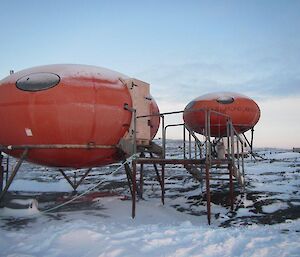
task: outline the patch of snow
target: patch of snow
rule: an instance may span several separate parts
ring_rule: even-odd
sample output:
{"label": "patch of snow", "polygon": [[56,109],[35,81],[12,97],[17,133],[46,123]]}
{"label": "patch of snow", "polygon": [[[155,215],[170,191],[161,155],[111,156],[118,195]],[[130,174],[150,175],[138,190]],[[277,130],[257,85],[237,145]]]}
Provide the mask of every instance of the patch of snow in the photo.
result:
{"label": "patch of snow", "polygon": [[[13,204],[28,205],[33,207],[21,209],[4,208],[0,209],[0,256],[49,256],[53,257],[68,256],[104,257],[109,256],[227,256],[300,256],[300,219],[297,219],[297,209],[300,204],[299,179],[300,154],[280,150],[269,149],[259,151],[267,160],[254,163],[246,160],[246,189],[235,198],[235,210],[231,213],[228,203],[228,192],[224,192],[224,188],[229,188],[226,183],[211,181],[212,191],[218,192],[212,199],[212,225],[208,227],[206,216],[206,203],[203,196],[204,189],[182,167],[172,166],[166,168],[166,200],[166,204],[162,205],[160,199],[160,190],[158,182],[145,171],[144,201],[138,201],[135,220],[131,218],[131,201],[120,201],[120,196],[96,197],[90,204],[93,208],[76,209],[76,204],[70,209],[59,209],[55,212],[47,213],[38,210],[37,205],[33,200],[12,200]],[[20,171],[12,185],[11,190],[26,192],[32,199],[34,192],[71,192],[71,187],[63,179],[60,174],[42,167],[32,168],[31,164],[25,164],[25,172]],[[99,179],[103,180],[103,190],[112,190],[120,195],[130,195],[126,183],[126,177],[124,171],[109,175],[118,165],[112,165],[101,169],[92,169],[91,176],[79,187],[80,193],[93,185]],[[255,225],[255,219],[273,216],[269,214],[281,210],[287,210],[291,204],[296,213],[274,225]],[[174,156],[179,156],[178,144],[174,141],[171,145],[175,150]],[[40,210],[47,208],[47,203],[43,202],[39,205]],[[228,223],[231,227],[221,228]],[[218,203],[224,197],[223,204]]]}
{"label": "patch of snow", "polygon": [[285,209],[289,206],[285,203],[281,202],[277,202],[275,203],[271,203],[273,204],[263,206],[262,209],[263,207],[263,212],[268,213],[272,213],[279,210]]}
{"label": "patch of snow", "polygon": [[[116,197],[101,199],[104,206],[104,211],[107,216],[99,216],[96,212],[88,215],[83,212],[64,213],[61,219],[51,218],[47,215],[39,215],[34,223],[24,229],[13,231],[2,230],[0,236],[0,244],[2,256],[54,256],[58,257],[69,256],[86,256],[90,257],[103,256],[215,256],[296,256],[300,251],[300,240],[299,236],[300,220],[271,226],[254,226],[235,228],[221,228],[206,225],[199,217],[192,218],[184,213],[178,213],[173,209],[161,206],[158,204],[139,202],[137,208],[137,219],[131,219],[128,215],[128,203],[121,201]],[[288,231],[288,233],[281,233],[281,231]]]}
{"label": "patch of snow", "polygon": [[6,207],[2,208],[0,208],[0,217],[12,217],[16,218],[25,217],[30,217],[35,216],[40,214],[39,210],[38,209],[38,204],[36,200],[25,201],[19,200],[20,201],[15,200],[15,204],[16,203],[28,204],[28,207],[26,208],[15,209]]}
{"label": "patch of snow", "polygon": [[11,185],[10,190],[12,191],[16,191],[37,192],[66,192],[70,191],[71,187],[66,181],[62,180],[61,180],[57,182],[42,182],[31,180],[25,180],[15,179]]}

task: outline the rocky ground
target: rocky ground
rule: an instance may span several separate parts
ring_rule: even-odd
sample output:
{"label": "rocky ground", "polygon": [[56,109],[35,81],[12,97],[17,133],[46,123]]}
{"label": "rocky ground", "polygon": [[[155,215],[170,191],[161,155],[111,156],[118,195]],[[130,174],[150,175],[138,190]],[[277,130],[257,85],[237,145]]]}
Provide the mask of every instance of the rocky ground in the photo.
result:
{"label": "rocky ground", "polygon": [[[235,182],[235,206],[233,211],[230,210],[228,181],[212,181],[212,205],[213,223],[223,227],[254,224],[275,224],[300,218],[300,154],[286,150],[274,149],[256,149],[256,153],[264,158],[256,161],[249,157],[245,162],[246,180],[245,188],[241,188]],[[5,199],[5,205],[9,208],[18,208],[18,204],[11,199],[36,199],[40,211],[47,210],[67,201],[76,195],[60,173],[54,169],[42,167],[26,163],[22,167]],[[77,195],[99,183],[97,187],[89,194],[56,210],[60,212],[76,210],[96,210],[100,208],[95,202],[94,198],[117,195],[130,205],[130,193],[127,183],[125,172],[123,168],[115,172],[120,164],[116,164],[105,167],[94,168],[78,189]],[[206,216],[206,205],[205,186],[194,179],[184,168],[177,165],[169,165],[166,169],[165,189],[166,205],[170,206],[181,212],[195,216]],[[153,199],[159,199],[161,194],[159,183],[157,182],[153,166],[147,165],[144,169],[144,191],[143,198],[138,201],[149,201]],[[169,158],[181,156],[182,148],[178,141],[169,141],[168,147]],[[27,222],[27,218],[15,221],[7,216],[5,226],[17,226]],[[85,170],[65,171],[73,178],[75,173],[78,178]],[[10,159],[10,165],[14,165],[14,160]]]}

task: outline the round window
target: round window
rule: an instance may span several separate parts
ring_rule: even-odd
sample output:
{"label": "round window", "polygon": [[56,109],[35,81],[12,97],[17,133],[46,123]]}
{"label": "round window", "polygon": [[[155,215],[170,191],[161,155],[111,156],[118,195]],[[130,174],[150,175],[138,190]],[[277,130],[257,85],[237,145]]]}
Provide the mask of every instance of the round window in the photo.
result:
{"label": "round window", "polygon": [[33,73],[25,76],[17,80],[16,85],[16,87],[22,90],[29,91],[33,91],[31,92],[45,90],[51,88],[55,86],[60,82],[60,78],[57,74],[51,73],[42,72],[40,73]]}
{"label": "round window", "polygon": [[229,96],[222,96],[218,98],[217,97],[217,102],[223,104],[229,104],[234,102],[234,98]]}

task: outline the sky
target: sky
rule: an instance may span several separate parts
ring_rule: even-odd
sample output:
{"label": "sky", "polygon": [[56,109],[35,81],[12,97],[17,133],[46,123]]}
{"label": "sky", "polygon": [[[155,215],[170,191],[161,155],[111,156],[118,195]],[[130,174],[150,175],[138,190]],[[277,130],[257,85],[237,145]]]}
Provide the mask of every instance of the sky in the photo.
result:
{"label": "sky", "polygon": [[[190,101],[199,96],[210,92],[229,91],[245,94],[257,102],[261,110],[261,118],[255,129],[255,146],[260,147],[280,147],[285,148],[300,147],[300,121],[299,117],[300,101],[300,1],[199,1],[169,1],[130,1],[112,0],[106,1],[42,0],[0,0],[0,78],[6,77],[11,69],[16,71],[35,66],[59,63],[73,63],[94,65],[112,69],[147,82],[151,84],[151,93],[156,100],[162,112],[183,109]],[[171,131],[169,135],[172,139],[178,137],[177,131]],[[182,121],[180,116],[171,121]]]}

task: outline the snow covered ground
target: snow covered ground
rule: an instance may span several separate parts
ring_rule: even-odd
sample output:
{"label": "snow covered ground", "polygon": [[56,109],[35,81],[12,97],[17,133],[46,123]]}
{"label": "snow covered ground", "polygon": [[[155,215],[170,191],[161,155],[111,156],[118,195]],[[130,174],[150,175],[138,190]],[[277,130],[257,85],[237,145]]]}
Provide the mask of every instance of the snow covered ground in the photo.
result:
{"label": "snow covered ground", "polygon": [[[146,167],[144,199],[137,202],[137,215],[135,219],[131,218],[131,201],[127,199],[130,195],[126,182],[126,177],[123,170],[111,174],[119,165],[94,169],[83,185],[79,186],[79,193],[101,181],[95,192],[106,192],[107,194],[97,194],[74,202],[48,213],[44,210],[57,206],[71,198],[71,188],[57,171],[47,168],[26,164],[21,169],[12,185],[8,199],[12,199],[5,208],[0,209],[0,256],[203,256],[300,256],[300,154],[278,149],[261,149],[257,152],[267,160],[256,162],[246,161],[246,186],[245,191],[236,188],[235,210],[230,212],[227,182],[214,182],[212,196],[212,226],[207,226],[205,201],[202,194],[205,188],[200,186],[182,167],[170,166],[166,171],[166,205],[160,203],[160,189],[151,167]],[[171,143],[172,153],[179,154],[180,147],[176,141]],[[22,209],[12,208],[20,204],[27,207]]]}

